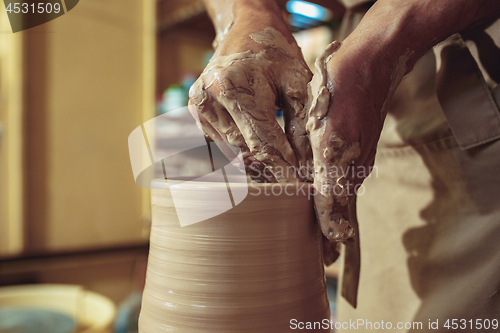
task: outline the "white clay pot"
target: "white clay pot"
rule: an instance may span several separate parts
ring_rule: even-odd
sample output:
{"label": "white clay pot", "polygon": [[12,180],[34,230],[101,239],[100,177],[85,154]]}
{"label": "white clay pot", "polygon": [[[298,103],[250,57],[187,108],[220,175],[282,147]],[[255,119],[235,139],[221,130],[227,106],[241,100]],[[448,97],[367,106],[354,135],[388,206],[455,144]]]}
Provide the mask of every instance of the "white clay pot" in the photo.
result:
{"label": "white clay pot", "polygon": [[[308,185],[302,183],[294,184],[254,184],[250,186],[248,195],[240,204],[226,212],[199,223],[181,227],[174,207],[171,190],[166,189],[164,181],[157,181],[156,189],[152,189],[152,225],[147,275],[139,324],[139,333],[191,333],[232,332],[271,333],[290,332],[294,322],[320,322],[330,317],[322,259],[321,234],[314,217],[312,199],[308,194]],[[185,186],[175,192],[176,204],[192,207],[193,215],[210,208],[202,198],[214,197],[225,183],[189,182],[189,186]],[[316,329],[307,332],[329,332],[329,329]]]}

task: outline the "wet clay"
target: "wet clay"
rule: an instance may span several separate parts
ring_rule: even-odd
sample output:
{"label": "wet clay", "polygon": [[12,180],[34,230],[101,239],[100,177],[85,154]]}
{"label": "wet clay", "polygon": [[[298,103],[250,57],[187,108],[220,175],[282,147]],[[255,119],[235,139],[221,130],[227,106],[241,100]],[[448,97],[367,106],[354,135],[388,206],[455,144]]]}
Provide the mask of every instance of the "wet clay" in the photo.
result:
{"label": "wet clay", "polygon": [[308,115],[308,120],[306,126],[313,152],[314,176],[314,186],[318,192],[314,197],[317,216],[323,233],[329,240],[343,241],[353,236],[354,231],[349,223],[340,212],[336,213],[331,207],[348,205],[348,186],[352,186],[352,179],[348,178],[348,168],[360,154],[360,147],[358,142],[349,144],[337,133],[332,131],[325,123],[328,114],[330,101],[332,94],[328,88],[328,81],[327,64],[340,46],[340,42],[332,42],[315,62],[315,73],[311,81],[308,85],[308,101],[306,108]]}
{"label": "wet clay", "polygon": [[[263,31],[251,34],[250,38],[264,48],[258,54],[251,51],[214,57],[191,89],[190,96],[200,117],[205,133],[215,141],[224,141],[240,148],[246,158],[258,163],[252,170],[262,170],[264,165],[274,178],[269,181],[285,182],[313,180],[318,193],[315,197],[315,204],[322,231],[330,240],[343,241],[353,236],[354,231],[341,212],[348,203],[348,187],[351,183],[346,174],[349,166],[360,154],[359,143],[348,144],[342,137],[325,126],[331,94],[328,88],[327,64],[341,43],[335,42],[328,46],[316,62],[316,73],[310,82],[311,75],[296,44],[288,42],[284,36],[274,28],[268,27]],[[275,118],[274,111],[277,105],[283,107],[286,125],[284,133]]]}
{"label": "wet clay", "polygon": [[[254,159],[266,166],[278,182],[285,182],[304,179],[296,173],[300,165],[305,165],[312,156],[305,128],[306,118],[304,104],[307,97],[305,87],[312,75],[303,60],[300,50],[296,44],[290,43],[276,29],[269,27],[263,31],[253,34],[249,37],[264,48],[256,54],[250,51],[223,56],[214,57],[190,91],[190,97],[198,112],[205,133],[215,141],[225,141],[238,147],[245,153],[251,153]],[[286,126],[284,133],[275,117],[276,107],[283,108]]]}
{"label": "wet clay", "polygon": [[[251,38],[258,43],[264,46],[278,50],[280,53],[285,54],[292,58],[294,63],[292,67],[281,69],[284,75],[280,75],[281,86],[285,88],[284,94],[286,101],[284,111],[285,120],[287,137],[291,145],[297,159],[297,165],[299,169],[303,169],[306,172],[301,173],[301,180],[313,181],[312,152],[306,129],[307,113],[303,105],[308,97],[305,94],[306,90],[303,84],[309,82],[312,76],[304,60],[300,48],[295,45],[291,45],[278,31],[272,28],[268,28],[261,32],[252,34]],[[306,69],[307,82],[304,81],[304,73],[300,74],[295,71]]]}
{"label": "wet clay", "polygon": [[217,21],[213,23],[216,30],[216,36],[212,44],[212,48],[216,49],[219,45],[225,38],[229,32],[234,23],[233,4],[231,1],[223,13],[219,13],[213,18]]}
{"label": "wet clay", "polygon": [[[321,236],[306,189],[300,190],[298,183],[255,184],[244,201],[234,208],[208,220],[184,227],[180,227],[170,189],[166,190],[164,181],[158,181],[152,192],[152,225],[150,251],[146,281],[139,323],[139,333],[187,332],[192,333],[247,332],[272,333],[290,331],[290,319],[295,319],[299,322],[319,322],[330,317],[321,252]],[[176,193],[175,205],[189,205],[195,214],[215,208],[200,198],[213,195],[219,186],[226,187],[225,183],[199,183],[191,182],[187,188]],[[329,332],[328,329],[317,328],[308,332]]]}

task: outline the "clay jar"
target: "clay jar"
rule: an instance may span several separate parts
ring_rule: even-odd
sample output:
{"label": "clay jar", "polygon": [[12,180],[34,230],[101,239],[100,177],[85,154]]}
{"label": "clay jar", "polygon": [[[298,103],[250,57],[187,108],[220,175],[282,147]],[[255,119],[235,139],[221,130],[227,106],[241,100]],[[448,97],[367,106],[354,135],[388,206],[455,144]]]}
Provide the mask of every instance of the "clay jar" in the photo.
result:
{"label": "clay jar", "polygon": [[[304,322],[319,322],[330,317],[322,259],[320,229],[315,221],[311,197],[308,193],[308,185],[303,183],[273,184],[248,184],[248,194],[244,200],[228,211],[199,223],[181,227],[174,207],[172,194],[161,179],[152,191],[152,225],[147,275],[139,324],[139,333],[181,332],[186,333],[235,332],[270,333],[289,332],[293,323]],[[190,186],[175,192],[176,205],[189,205],[194,213],[210,208],[202,198],[209,198],[212,192],[227,184],[190,182]],[[329,329],[318,328],[307,332],[329,332]]]}

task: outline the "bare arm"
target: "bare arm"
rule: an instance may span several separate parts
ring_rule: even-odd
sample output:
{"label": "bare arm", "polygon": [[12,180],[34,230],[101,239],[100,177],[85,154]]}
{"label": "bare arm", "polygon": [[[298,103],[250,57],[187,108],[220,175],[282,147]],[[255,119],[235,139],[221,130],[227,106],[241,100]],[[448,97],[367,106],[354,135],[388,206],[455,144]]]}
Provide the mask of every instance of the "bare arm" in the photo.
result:
{"label": "bare arm", "polygon": [[[279,31],[290,43],[294,41],[292,36],[283,20],[281,13],[278,6],[274,0],[204,0],[209,15],[214,25],[217,35],[214,45],[216,47],[222,44],[221,42],[224,41],[231,30],[233,35],[241,37],[246,35],[248,38],[249,33],[256,32],[263,30],[267,27],[272,27]],[[224,51],[230,54],[233,50],[239,53],[242,46],[238,43],[234,48],[226,45]],[[251,49],[254,46],[250,43],[243,46]]]}
{"label": "bare arm", "polygon": [[388,61],[395,61],[399,56],[409,53],[411,54],[408,60],[407,72],[409,72],[417,60],[428,50],[435,45],[453,34],[500,17],[500,1],[493,0],[379,0],[366,14],[361,23],[345,42],[351,47],[359,47],[366,51],[368,47],[379,51],[384,50],[385,54],[390,56]]}

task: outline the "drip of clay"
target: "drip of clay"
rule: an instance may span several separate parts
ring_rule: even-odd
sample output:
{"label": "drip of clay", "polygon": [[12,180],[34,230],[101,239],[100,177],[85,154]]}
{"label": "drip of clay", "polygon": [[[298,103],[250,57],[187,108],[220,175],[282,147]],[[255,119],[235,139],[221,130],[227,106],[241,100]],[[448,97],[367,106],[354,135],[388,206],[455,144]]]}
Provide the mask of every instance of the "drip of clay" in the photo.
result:
{"label": "drip of clay", "polygon": [[346,219],[339,213],[332,212],[332,207],[348,205],[348,187],[353,182],[348,177],[348,168],[360,153],[359,143],[348,144],[338,133],[332,131],[325,122],[328,115],[330,101],[332,95],[328,88],[328,79],[327,64],[340,46],[340,42],[332,42],[315,62],[315,73],[311,81],[308,85],[308,102],[305,108],[308,113],[308,120],[306,126],[313,152],[314,178],[314,186],[318,192],[315,196],[315,202],[316,212],[323,234],[331,240],[340,241],[346,240],[354,235],[354,230]]}
{"label": "drip of clay", "polygon": [[[290,319],[305,322],[319,322],[330,317],[322,259],[320,230],[316,224],[311,202],[308,197],[308,185],[303,183],[253,184],[249,189],[249,194],[243,202],[232,209],[208,220],[184,227],[180,227],[170,189],[166,189],[164,180],[155,181],[152,193],[152,221],[151,242],[146,283],[138,330],[142,333],[156,333],[179,332],[194,333],[247,332],[272,333],[290,331]],[[175,192],[175,205],[188,205],[197,214],[215,208],[204,200],[193,199],[213,196],[225,183],[191,183],[185,189]],[[308,332],[329,332],[329,329],[315,329]],[[249,186],[244,183],[230,186]],[[175,186],[175,182],[169,180],[170,186]]]}

